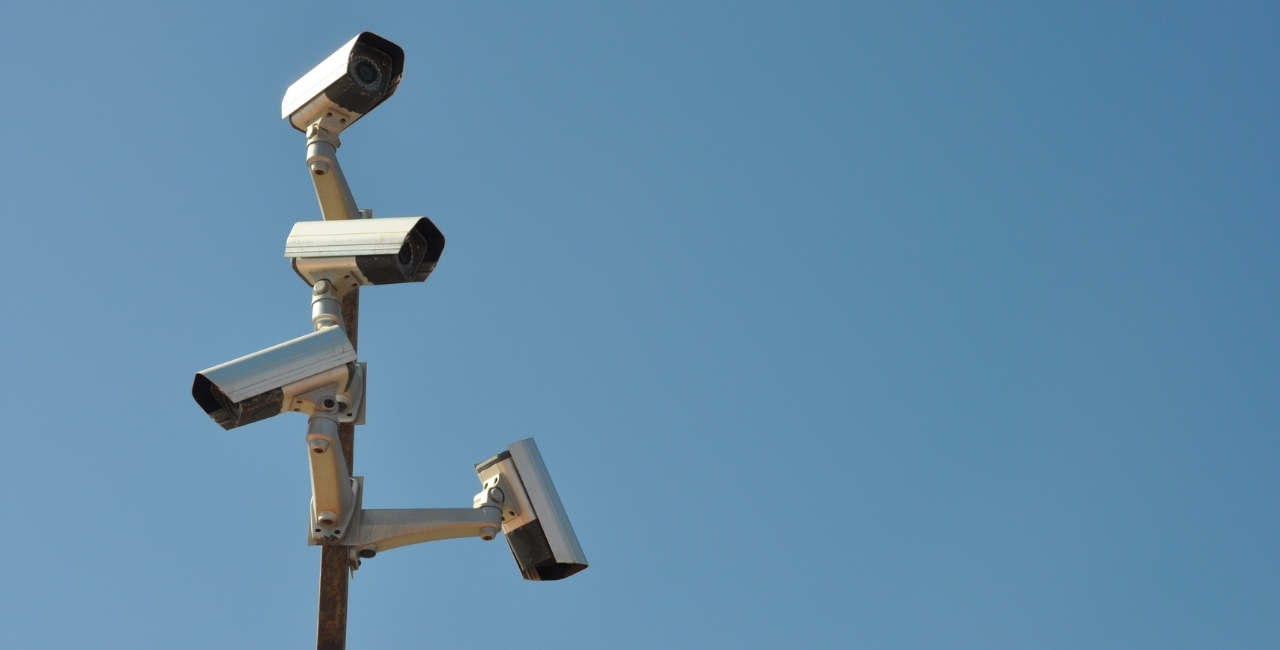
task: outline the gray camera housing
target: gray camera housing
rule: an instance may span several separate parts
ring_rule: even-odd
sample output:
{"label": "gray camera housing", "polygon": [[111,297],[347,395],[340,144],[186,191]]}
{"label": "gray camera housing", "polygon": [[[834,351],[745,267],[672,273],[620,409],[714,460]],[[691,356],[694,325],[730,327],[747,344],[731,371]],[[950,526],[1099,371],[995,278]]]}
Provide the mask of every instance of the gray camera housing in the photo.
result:
{"label": "gray camera housing", "polygon": [[336,133],[346,128],[394,94],[403,75],[404,53],[400,46],[371,32],[362,32],[335,52],[289,87],[282,102],[282,118],[288,118],[294,128],[304,132],[310,124],[325,119],[326,128]]}
{"label": "gray camera housing", "polygon": [[508,450],[474,466],[484,488],[478,500],[496,488],[503,501],[503,532],[522,576],[527,580],[540,581],[564,579],[587,568],[587,561],[533,437],[508,445]]}

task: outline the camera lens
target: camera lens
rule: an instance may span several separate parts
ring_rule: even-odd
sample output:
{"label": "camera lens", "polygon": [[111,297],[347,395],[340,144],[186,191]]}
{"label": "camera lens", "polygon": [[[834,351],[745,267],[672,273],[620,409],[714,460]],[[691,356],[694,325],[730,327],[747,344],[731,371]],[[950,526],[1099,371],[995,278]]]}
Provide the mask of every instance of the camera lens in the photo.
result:
{"label": "camera lens", "polygon": [[410,243],[406,242],[402,247],[397,255],[397,259],[400,264],[404,266],[409,266],[413,261],[413,251]]}
{"label": "camera lens", "polygon": [[378,79],[379,73],[377,67],[368,61],[359,61],[355,67],[355,71],[360,80],[367,84],[372,84]]}

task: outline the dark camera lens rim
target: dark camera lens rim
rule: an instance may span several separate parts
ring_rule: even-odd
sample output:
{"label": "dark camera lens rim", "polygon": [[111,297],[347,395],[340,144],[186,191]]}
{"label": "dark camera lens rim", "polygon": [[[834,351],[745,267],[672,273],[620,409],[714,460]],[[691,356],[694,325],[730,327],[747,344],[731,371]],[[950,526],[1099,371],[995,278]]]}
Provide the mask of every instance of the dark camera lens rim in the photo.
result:
{"label": "dark camera lens rim", "polygon": [[363,82],[372,84],[378,80],[379,72],[373,64],[366,61],[358,61],[355,67],[357,75]]}
{"label": "dark camera lens rim", "polygon": [[[356,85],[366,92],[375,93],[381,92],[386,87],[387,72],[379,62],[370,57],[359,55],[353,55],[349,61],[348,76]],[[368,70],[375,71],[375,76],[371,81],[365,79],[362,73]]]}

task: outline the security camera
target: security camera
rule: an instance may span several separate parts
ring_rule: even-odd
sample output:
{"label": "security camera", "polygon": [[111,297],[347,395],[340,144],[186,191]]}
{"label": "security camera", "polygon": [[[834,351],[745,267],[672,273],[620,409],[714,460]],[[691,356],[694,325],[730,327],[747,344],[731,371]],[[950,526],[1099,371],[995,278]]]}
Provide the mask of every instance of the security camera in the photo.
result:
{"label": "security camera", "polygon": [[359,285],[377,285],[424,281],[436,267],[445,243],[444,236],[427,217],[404,217],[331,221],[308,221],[295,224],[286,242],[285,256],[291,259],[295,272],[310,285],[327,279],[342,293]]}
{"label": "security camera", "polygon": [[227,430],[287,412],[303,412],[310,414],[316,409],[335,412],[338,421],[357,421],[362,417],[364,365],[356,363],[356,352],[343,329],[335,326],[325,328],[281,344],[196,373],[192,389],[193,398],[214,421]]}
{"label": "security camera", "polygon": [[499,507],[503,517],[502,529],[522,576],[529,581],[556,580],[566,578],[586,568],[587,562],[535,442],[530,438],[509,445],[508,450],[476,465],[475,469],[483,487],[474,500],[474,508]]}
{"label": "security camera", "polygon": [[395,92],[402,76],[404,61],[403,49],[390,41],[370,32],[362,32],[289,87],[282,103],[282,118],[288,118],[292,126],[300,131],[306,132],[308,126],[319,121],[327,131],[338,133],[372,110]]}
{"label": "security camera", "polygon": [[292,126],[307,135],[307,164],[311,174],[323,218],[329,221],[361,219],[360,212],[337,159],[337,150],[341,145],[339,134],[394,93],[402,76],[405,54],[399,46],[373,33],[362,32],[289,87],[282,102],[282,117],[287,118]]}

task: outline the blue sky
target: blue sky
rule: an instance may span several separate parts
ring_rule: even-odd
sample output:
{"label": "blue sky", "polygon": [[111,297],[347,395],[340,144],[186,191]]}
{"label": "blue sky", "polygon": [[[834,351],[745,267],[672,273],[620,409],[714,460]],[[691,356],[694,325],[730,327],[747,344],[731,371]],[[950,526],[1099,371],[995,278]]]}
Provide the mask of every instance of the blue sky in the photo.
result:
{"label": "blue sky", "polygon": [[308,487],[304,419],[287,415],[224,433],[189,398],[194,372],[308,332],[310,295],[281,254],[292,223],[320,218],[304,162],[305,139],[278,117],[285,87],[362,29],[402,44],[407,68],[398,94],[344,134],[340,156],[358,203],[381,216],[429,215],[449,239],[438,269],[425,284],[374,288],[363,294],[359,356],[370,365],[369,423],[358,431],[355,463],[368,507],[464,507],[479,487],[470,466],[526,436],[536,437],[592,567],[563,583],[522,582],[502,541],[455,540],[397,550],[367,561],[351,585],[351,647],[452,646],[518,642],[526,648],[1136,648],[1269,647],[1280,634],[1278,324],[1280,10],[1268,3],[855,4],[325,3],[84,4],[8,2],[0,11],[0,50],[8,64],[0,177],[6,269],[0,391],[10,416],[0,466],[10,486],[0,627],[10,648],[313,647],[318,550],[305,546]]}

